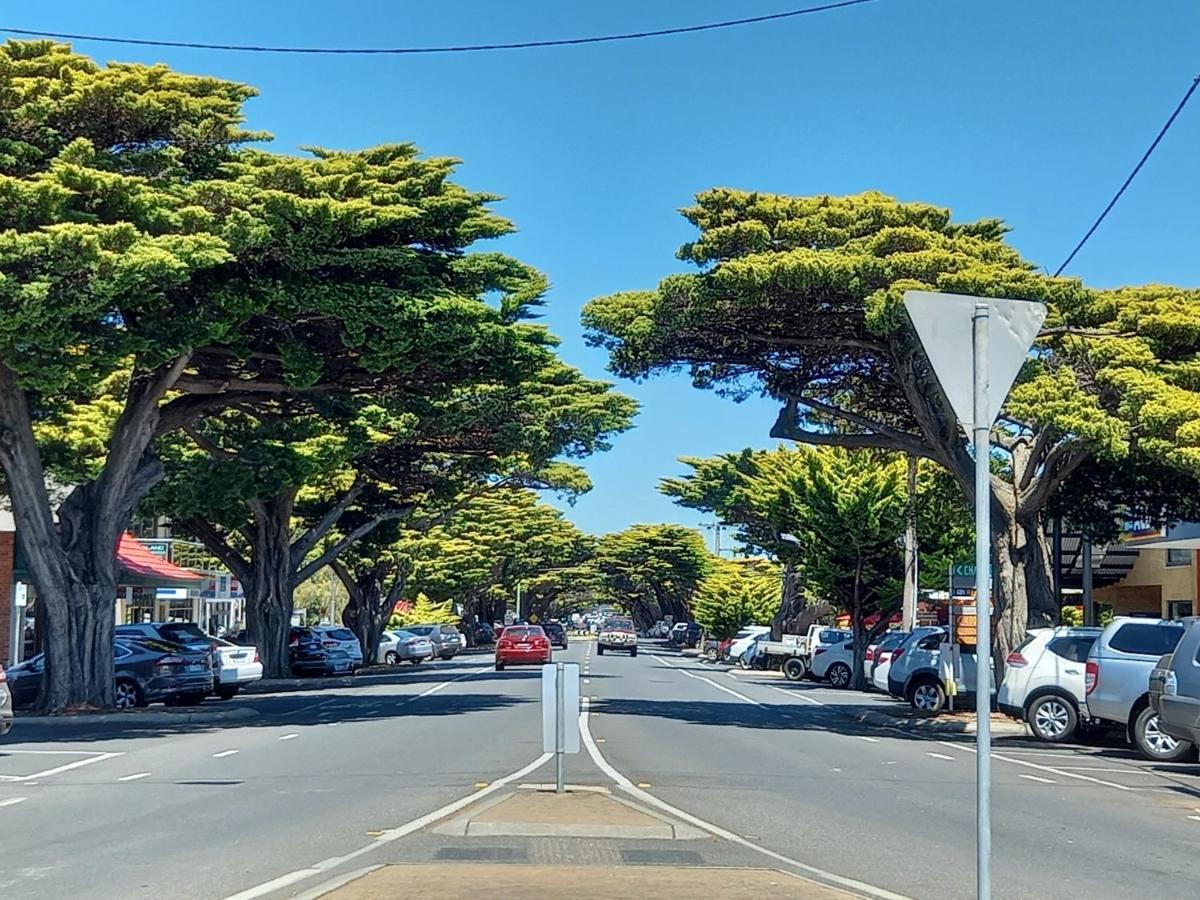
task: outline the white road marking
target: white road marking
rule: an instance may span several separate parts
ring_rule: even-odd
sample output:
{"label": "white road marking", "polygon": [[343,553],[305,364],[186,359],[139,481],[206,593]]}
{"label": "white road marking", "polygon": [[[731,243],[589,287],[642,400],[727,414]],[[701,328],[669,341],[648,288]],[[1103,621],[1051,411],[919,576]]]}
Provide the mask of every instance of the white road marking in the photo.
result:
{"label": "white road marking", "polygon": [[1187,818],[1194,821],[1200,822],[1200,815],[1188,815]]}
{"label": "white road marking", "polygon": [[[56,767],[16,778],[16,781],[26,782],[41,778],[50,776],[120,756],[124,752],[105,752],[96,754],[86,759],[79,760]],[[70,751],[78,754],[87,751]],[[19,752],[21,751],[4,751],[7,752]]]}
{"label": "white road marking", "polygon": [[230,756],[239,753],[239,750],[235,749],[229,749],[216,753],[212,754],[213,758],[222,758]]}
{"label": "white road marking", "polygon": [[149,772],[140,772],[117,778],[117,781],[122,782],[128,782],[138,780],[142,778],[148,777],[152,774]]}
{"label": "white road marking", "polygon": [[419,830],[467,806],[513,782],[524,778],[553,758],[552,753],[544,753],[521,769],[494,781],[487,787],[479,789],[444,806],[395,828],[383,831],[368,844],[342,856],[329,858],[311,866],[288,873],[230,896],[225,900],[250,900],[267,895],[293,884],[350,861]]}
{"label": "white road marking", "polygon": [[829,705],[809,697],[800,691],[792,689],[786,689],[775,686],[769,686],[770,688],[786,695],[806,702],[815,705],[823,707]]}
{"label": "white road marking", "polygon": [[283,735],[278,738],[279,741],[285,741],[295,739],[299,737],[298,733],[290,733]]}
{"label": "white road marking", "polygon": [[1087,766],[1077,766],[1057,765],[1053,767],[1059,769],[1066,771],[1076,771],[1106,773],[1117,774],[1130,774],[1156,777],[1160,777],[1157,772],[1142,767],[1137,765],[1131,765],[1121,768],[1111,768]]}
{"label": "white road marking", "polygon": [[721,691],[736,697],[744,702],[757,706],[762,706],[763,704],[737,691],[732,690],[713,681],[707,677],[696,675],[680,667],[675,666],[659,657],[654,657],[657,661],[662,662],[671,668],[677,669],[681,674],[694,679],[702,681]]}
{"label": "white road marking", "polygon": [[28,798],[24,797],[15,797],[0,801],[0,807],[12,806],[23,802]]}
{"label": "white road marking", "polygon": [[582,681],[584,681],[584,684],[591,684],[591,682],[590,678],[586,678]]}
{"label": "white road marking", "polygon": [[956,757],[934,752],[927,752],[927,756],[938,759],[952,761],[956,760]]}
{"label": "white road marking", "polygon": [[581,739],[593,761],[618,787],[640,800],[713,835],[759,853],[823,881],[853,890],[865,895],[883,900],[907,900],[905,896],[805,864],[755,843],[737,834],[701,819],[667,803],[656,796],[639,788],[609,763],[601,754],[589,730],[589,705],[585,704],[580,714]]}
{"label": "white road marking", "polygon": [[856,736],[857,738],[866,742],[877,743],[881,741],[877,738],[867,736],[863,736],[859,735],[861,736]]}
{"label": "white road marking", "polygon": [[1020,778],[1045,784],[1057,784],[1057,781],[1039,776],[1018,773],[1018,777]]}
{"label": "white road marking", "polygon": [[726,672],[727,676],[735,680],[738,680],[734,670],[727,670]]}
{"label": "white road marking", "polygon": [[[1018,759],[998,753],[992,752],[992,758],[1044,772],[1078,780],[1084,781],[1126,792],[1136,790],[1127,786],[1056,768]],[[968,744],[939,741],[942,745],[957,749],[962,749],[974,753],[978,752]]]}

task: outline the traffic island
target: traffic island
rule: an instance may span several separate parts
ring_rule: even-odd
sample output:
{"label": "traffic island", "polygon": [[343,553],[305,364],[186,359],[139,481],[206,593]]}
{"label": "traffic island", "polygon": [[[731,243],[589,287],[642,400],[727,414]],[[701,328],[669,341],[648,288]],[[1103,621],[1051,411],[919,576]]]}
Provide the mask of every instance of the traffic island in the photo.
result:
{"label": "traffic island", "polygon": [[562,793],[557,793],[551,785],[526,785],[515,791],[484,801],[460,816],[434,828],[435,833],[465,837],[500,836],[687,840],[707,837],[706,833],[611,793],[607,788],[592,786],[570,786]]}
{"label": "traffic island", "polygon": [[843,900],[855,896],[779,870],[754,868],[681,867],[642,865],[608,866],[537,866],[514,864],[476,863],[458,877],[449,874],[445,863],[391,865],[378,868],[318,896],[340,900],[373,900],[406,896],[434,896],[451,900],[475,900],[483,894],[492,900],[560,900],[566,896],[578,900],[611,900],[615,897],[653,896],[657,900],[694,900],[698,897],[719,896],[725,900],[761,900],[766,897],[794,900]]}
{"label": "traffic island", "polygon": [[[914,713],[908,706],[861,711],[852,715],[856,721],[873,726],[899,728],[919,733],[942,734],[976,734],[976,716],[974,711],[949,712],[936,715],[922,715]],[[1025,724],[1003,716],[993,714],[990,718],[992,736],[996,738],[1021,737],[1029,736]]]}

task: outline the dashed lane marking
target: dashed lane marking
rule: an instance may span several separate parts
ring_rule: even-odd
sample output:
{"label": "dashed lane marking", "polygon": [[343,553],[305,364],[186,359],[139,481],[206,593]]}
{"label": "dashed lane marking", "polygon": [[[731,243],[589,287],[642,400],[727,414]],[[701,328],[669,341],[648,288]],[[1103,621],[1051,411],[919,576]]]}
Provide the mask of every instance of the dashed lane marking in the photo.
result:
{"label": "dashed lane marking", "polygon": [[953,761],[957,758],[952,756],[935,752],[927,752],[927,756],[934,758],[944,760]]}
{"label": "dashed lane marking", "polygon": [[[992,751],[992,758],[998,760],[1044,772],[1108,787],[1125,792],[1135,791],[1135,788],[1050,766],[1046,766],[1019,759]],[[953,749],[976,753],[976,749],[964,743],[955,744],[943,741],[938,741],[943,745]]]}
{"label": "dashed lane marking", "polygon": [[872,737],[859,735],[858,738],[863,741],[873,743],[879,743],[880,739]]}
{"label": "dashed lane marking", "polygon": [[278,738],[279,741],[285,741],[295,739],[299,737],[298,733],[289,733],[283,735]]}
{"label": "dashed lane marking", "polygon": [[1018,777],[1024,779],[1045,784],[1058,784],[1055,780],[1050,779],[1039,776],[1018,773]]}
{"label": "dashed lane marking", "polygon": [[[29,782],[34,780],[59,774],[123,755],[123,752],[103,752],[93,754],[84,759],[78,760],[55,767],[23,776],[10,777],[4,780],[19,782]],[[5,754],[24,753],[39,753],[44,751],[5,750]],[[59,753],[69,753],[80,755],[89,751],[47,751]]]}
{"label": "dashed lane marking", "polygon": [[15,797],[0,801],[0,807],[6,807],[15,805],[25,801],[27,797]]}
{"label": "dashed lane marking", "polygon": [[239,753],[239,750],[235,749],[229,749],[212,754],[213,758],[222,758],[230,756]]}
{"label": "dashed lane marking", "polygon": [[757,706],[763,706],[763,704],[739,692],[725,687],[706,677],[693,674],[685,669],[674,665],[661,658],[656,656],[655,659],[669,667],[677,670],[687,677],[702,681],[723,692],[736,697],[744,702]]}
{"label": "dashed lane marking", "polygon": [[151,772],[139,772],[117,778],[117,781],[122,782],[130,782],[151,776]]}

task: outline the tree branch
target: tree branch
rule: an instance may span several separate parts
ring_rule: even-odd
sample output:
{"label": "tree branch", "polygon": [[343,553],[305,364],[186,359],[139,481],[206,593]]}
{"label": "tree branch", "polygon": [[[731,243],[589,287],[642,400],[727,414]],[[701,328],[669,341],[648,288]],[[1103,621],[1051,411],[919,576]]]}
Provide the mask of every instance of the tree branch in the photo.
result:
{"label": "tree branch", "polygon": [[198,517],[187,517],[177,522],[186,531],[194,536],[242,582],[247,584],[251,579],[251,565],[225,538],[213,525]]}
{"label": "tree branch", "polygon": [[183,425],[182,429],[198,447],[217,459],[224,460],[237,459],[237,454],[225,450],[215,443],[204,436],[195,428],[194,423],[190,423]]}
{"label": "tree branch", "polygon": [[[794,423],[797,404],[796,398],[789,398],[770,431],[771,438],[791,440],[801,443],[828,446],[837,446],[849,449],[874,448],[904,452],[923,457],[929,456],[929,450],[920,442],[898,432],[888,434],[878,433],[848,434],[819,432],[800,428]],[[808,400],[799,400],[804,403],[808,405]]]}
{"label": "tree branch", "polygon": [[313,560],[300,568],[296,575],[294,584],[298,585],[312,577],[316,572],[346,551],[352,545],[368,535],[384,522],[403,518],[412,511],[413,506],[405,506],[379,514],[361,525],[339,540]]}
{"label": "tree branch", "polygon": [[291,547],[291,562],[292,568],[298,567],[320,541],[336,524],[345,512],[361,494],[366,485],[366,479],[359,475],[348,490],[331,505],[317,522],[310,527]]}

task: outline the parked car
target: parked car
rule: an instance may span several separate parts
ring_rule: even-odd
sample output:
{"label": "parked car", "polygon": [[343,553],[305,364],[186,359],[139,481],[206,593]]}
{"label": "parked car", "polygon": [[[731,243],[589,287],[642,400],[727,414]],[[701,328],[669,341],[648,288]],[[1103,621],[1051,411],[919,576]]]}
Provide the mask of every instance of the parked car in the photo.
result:
{"label": "parked car", "polygon": [[475,646],[489,646],[494,644],[496,640],[496,633],[492,626],[484,622],[476,622],[473,627],[473,635]]}
{"label": "parked car", "polygon": [[1161,657],[1174,651],[1184,632],[1184,625],[1179,621],[1118,617],[1105,627],[1090,650],[1085,669],[1085,693],[1087,710],[1092,717],[1124,727],[1127,736],[1147,759],[1158,761],[1178,761],[1192,753],[1192,745],[1160,730],[1158,714],[1150,705],[1149,688],[1150,675]]}
{"label": "parked car", "polygon": [[1081,720],[1088,718],[1085,696],[1085,667],[1090,650],[1101,633],[1101,628],[1058,627],[1029,630],[1025,639],[1007,656],[1004,675],[997,697],[1000,711],[1012,717],[1026,722],[1035,736],[1049,742],[1068,741],[1074,736]]}
{"label": "parked car", "polygon": [[834,629],[824,629],[819,634],[818,641],[812,649],[810,675],[814,678],[828,680],[832,686],[844,689],[849,687],[853,679],[854,649],[851,632]]}
{"label": "parked car", "polygon": [[497,639],[495,653],[495,670],[500,671],[509,665],[532,664],[544,664],[552,662],[552,650],[550,642],[542,628],[536,625],[515,625],[504,628]]}
{"label": "parked car", "polygon": [[673,626],[669,634],[669,641],[681,647],[697,647],[702,635],[702,628],[694,622],[680,622]]}
{"label": "parked car", "polygon": [[[878,638],[876,642],[868,647],[865,652],[863,666],[868,685],[886,693],[886,671],[890,664],[891,653],[906,639],[908,632],[894,630],[886,632]],[[882,666],[883,671],[882,678],[882,688],[876,681],[876,674]]]}
{"label": "parked car", "polygon": [[[948,630],[940,625],[915,628],[905,641],[892,652],[887,678],[888,693],[910,703],[916,711],[926,713],[938,713],[946,706],[948,696],[942,668],[941,645],[948,640]],[[960,668],[954,680],[955,698],[968,705],[974,705],[976,701],[976,656],[972,649],[962,648],[960,654]],[[994,683],[989,686],[989,696],[994,687]]]}
{"label": "parked car", "polygon": [[461,649],[458,629],[453,625],[446,624],[438,625],[420,625],[404,626],[406,631],[429,638],[433,644],[435,655],[444,660],[452,659]]}
{"label": "parked car", "polygon": [[552,622],[543,624],[543,629],[554,647],[560,647],[565,650],[568,646],[568,637],[566,629],[562,624],[555,622]]}
{"label": "parked car", "polygon": [[[114,641],[114,705],[119,709],[129,709],[157,702],[185,705],[200,704],[213,687],[213,674],[208,651],[191,650],[180,645],[142,636],[121,638]],[[8,670],[7,680],[14,707],[27,708],[36,704],[45,668],[45,655],[40,653]]]}
{"label": "parked car", "polygon": [[261,679],[263,672],[260,654],[254,645],[240,645],[221,638],[213,638],[216,649],[214,676],[214,692],[223,699],[231,699],[245,685]]}
{"label": "parked car", "polygon": [[313,631],[320,636],[324,646],[344,651],[352,660],[354,669],[360,668],[364,663],[361,645],[356,636],[349,628],[342,626],[320,626],[313,626]]}
{"label": "parked car", "polygon": [[597,636],[597,655],[603,655],[605,650],[629,652],[630,656],[636,657],[638,649],[638,638],[631,619],[623,617],[611,617],[605,621]]}
{"label": "parked car", "polygon": [[296,626],[291,629],[289,637],[289,663],[291,671],[298,676],[315,676],[353,673],[356,659],[339,646],[337,641],[331,639],[327,642],[323,634],[311,627]]}
{"label": "parked car", "polygon": [[0,665],[0,735],[6,734],[11,728],[13,720],[13,704],[12,695],[7,682],[7,675],[2,665]]}
{"label": "parked car", "polygon": [[217,640],[207,634],[194,622],[151,622],[146,623],[122,624],[115,626],[114,637],[153,638],[169,643],[177,644],[194,651],[209,651],[213,669],[220,668],[217,659]]}
{"label": "parked car", "polygon": [[1162,733],[1181,741],[1186,741],[1195,746],[1200,746],[1200,618],[1185,619],[1186,631],[1172,654],[1162,657],[1151,674],[1149,686],[1151,706],[1159,715],[1159,728]]}
{"label": "parked car", "polygon": [[748,626],[739,630],[734,636],[728,650],[728,656],[731,661],[738,662],[754,643],[764,635],[770,636],[771,626]]}
{"label": "parked car", "polygon": [[428,636],[414,633],[406,630],[384,631],[381,636],[376,658],[377,662],[395,666],[404,660],[416,665],[434,656],[434,645]]}

